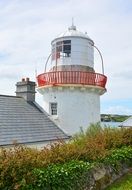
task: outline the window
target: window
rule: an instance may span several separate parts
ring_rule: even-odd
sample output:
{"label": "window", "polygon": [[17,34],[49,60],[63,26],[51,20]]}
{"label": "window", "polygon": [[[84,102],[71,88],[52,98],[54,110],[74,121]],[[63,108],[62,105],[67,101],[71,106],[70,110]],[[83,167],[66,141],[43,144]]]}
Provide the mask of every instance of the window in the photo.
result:
{"label": "window", "polygon": [[63,40],[65,41],[60,41],[56,43],[56,48],[54,43],[52,46],[52,60],[59,59],[57,58],[64,57],[70,57],[71,55],[71,40]]}
{"label": "window", "polygon": [[50,107],[51,115],[57,115],[57,103],[50,103]]}
{"label": "window", "polygon": [[71,40],[67,40],[63,41],[63,52],[65,56],[66,57],[70,57],[71,51]]}

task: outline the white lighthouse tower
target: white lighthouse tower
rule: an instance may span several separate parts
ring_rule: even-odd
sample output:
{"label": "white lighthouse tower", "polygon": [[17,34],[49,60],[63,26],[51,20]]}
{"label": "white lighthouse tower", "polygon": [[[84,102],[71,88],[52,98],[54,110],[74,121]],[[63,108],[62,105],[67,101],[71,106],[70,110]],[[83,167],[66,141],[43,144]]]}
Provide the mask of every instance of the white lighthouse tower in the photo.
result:
{"label": "white lighthouse tower", "polygon": [[94,69],[94,42],[90,39],[86,33],[79,32],[73,24],[68,30],[60,35],[51,42],[52,50],[47,62],[45,66],[45,72],[37,76],[38,87],[37,88],[39,92],[43,95],[43,106],[45,110],[57,124],[61,128],[66,132],[71,135],[79,131],[81,126],[84,130],[88,127],[90,123],[95,123],[100,121],[100,95],[104,94],[106,90],[105,87],[107,77],[103,74],[96,73]]}

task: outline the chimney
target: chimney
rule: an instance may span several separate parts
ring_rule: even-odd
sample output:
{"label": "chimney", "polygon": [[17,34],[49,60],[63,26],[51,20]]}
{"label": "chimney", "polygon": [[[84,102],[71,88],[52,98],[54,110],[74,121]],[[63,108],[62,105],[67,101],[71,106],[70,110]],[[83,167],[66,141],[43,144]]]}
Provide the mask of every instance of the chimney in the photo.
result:
{"label": "chimney", "polygon": [[23,79],[19,82],[17,82],[16,87],[16,96],[23,97],[26,101],[30,102],[34,102],[35,100],[35,92],[36,94],[35,89],[35,82],[30,81],[30,79],[28,78],[24,79],[26,78],[21,78]]}

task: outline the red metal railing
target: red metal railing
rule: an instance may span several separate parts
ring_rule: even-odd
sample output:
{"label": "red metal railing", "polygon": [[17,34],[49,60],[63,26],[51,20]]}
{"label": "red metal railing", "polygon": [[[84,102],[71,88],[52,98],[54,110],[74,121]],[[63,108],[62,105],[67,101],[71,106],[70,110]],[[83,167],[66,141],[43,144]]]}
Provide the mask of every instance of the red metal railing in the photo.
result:
{"label": "red metal railing", "polygon": [[50,85],[54,85],[69,84],[77,84],[90,85],[99,86],[105,88],[106,80],[107,82],[107,77],[104,75],[97,73],[90,72],[74,71],[55,71],[53,72],[49,72],[43,73],[37,76],[38,87]]}

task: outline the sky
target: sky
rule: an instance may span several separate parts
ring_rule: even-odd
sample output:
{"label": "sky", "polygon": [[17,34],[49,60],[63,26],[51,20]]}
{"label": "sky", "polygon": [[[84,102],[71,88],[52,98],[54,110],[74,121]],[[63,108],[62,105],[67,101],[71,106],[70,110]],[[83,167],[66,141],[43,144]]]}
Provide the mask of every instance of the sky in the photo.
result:
{"label": "sky", "polygon": [[[105,74],[108,78],[107,85],[107,92],[101,98],[101,113],[132,115],[132,0],[61,0],[0,0],[0,94],[15,95],[15,84],[23,78],[28,77],[34,81],[36,77],[36,71],[39,74],[44,72],[44,67],[51,48],[51,41],[62,32],[67,30],[67,28],[72,24],[72,18],[74,18],[74,23],[79,31],[86,32],[94,42],[101,52],[103,56],[104,62]],[[95,68],[96,72],[101,72],[101,61],[98,53],[95,50]],[[42,106],[42,96],[37,93],[37,100]]]}

